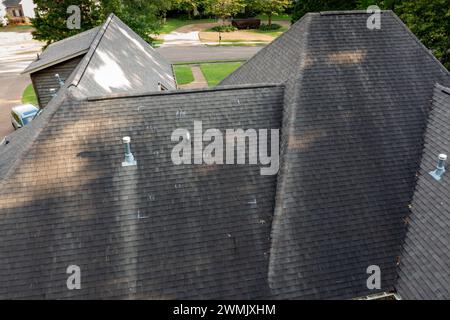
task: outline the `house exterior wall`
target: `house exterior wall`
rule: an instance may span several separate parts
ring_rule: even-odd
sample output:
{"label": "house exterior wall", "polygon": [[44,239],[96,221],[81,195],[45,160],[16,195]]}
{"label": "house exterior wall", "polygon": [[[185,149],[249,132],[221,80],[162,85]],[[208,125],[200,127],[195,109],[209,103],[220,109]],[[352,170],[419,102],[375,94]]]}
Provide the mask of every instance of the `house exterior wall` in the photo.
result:
{"label": "house exterior wall", "polygon": [[7,15],[10,17],[11,23],[16,23],[29,22],[29,19],[35,17],[35,13],[34,10],[36,6],[32,0],[22,0],[17,6],[13,6],[7,7],[4,5],[2,0],[0,0],[0,20],[7,17],[5,16]]}
{"label": "house exterior wall", "polygon": [[6,24],[6,10],[5,6],[4,6],[2,1],[0,0],[0,27],[1,27]]}
{"label": "house exterior wall", "polygon": [[35,5],[33,2],[33,0],[22,0],[21,3],[24,14],[25,17],[30,18],[34,18],[35,16],[34,10],[35,6]]}
{"label": "house exterior wall", "polygon": [[51,95],[50,89],[54,89],[59,90],[60,87],[58,81],[55,76],[55,74],[59,74],[63,81],[68,78],[78,65],[83,57],[84,56],[80,56],[50,67],[43,70],[32,73],[30,75],[33,85],[35,91],[37,96],[40,108],[44,108],[48,104],[52,98],[52,93]]}
{"label": "house exterior wall", "polygon": [[6,9],[1,0],[0,1],[0,18],[4,17],[6,14]]}
{"label": "house exterior wall", "polygon": [[26,18],[24,15],[24,13],[21,5],[17,5],[19,6],[9,7],[6,8],[6,13],[8,16],[9,22],[12,23],[24,23],[26,22]]}

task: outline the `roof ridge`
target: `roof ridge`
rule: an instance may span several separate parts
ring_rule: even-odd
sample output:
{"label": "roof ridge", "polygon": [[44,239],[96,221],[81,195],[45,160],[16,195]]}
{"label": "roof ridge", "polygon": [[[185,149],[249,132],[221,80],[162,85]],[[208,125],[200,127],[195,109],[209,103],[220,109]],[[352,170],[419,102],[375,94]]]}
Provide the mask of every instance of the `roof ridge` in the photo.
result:
{"label": "roof ridge", "polygon": [[112,94],[101,96],[87,97],[75,100],[82,101],[93,101],[110,100],[132,98],[152,96],[160,96],[175,95],[196,93],[224,91],[237,90],[256,89],[261,88],[280,87],[284,87],[283,83],[262,83],[257,84],[253,84],[231,85],[218,86],[210,88],[198,88],[177,90],[161,91],[154,91],[131,93],[124,93]]}
{"label": "roof ridge", "polygon": [[281,41],[282,41],[286,34],[291,33],[289,32],[294,32],[296,31],[292,31],[295,27],[303,23],[307,23],[303,21],[306,20],[313,15],[317,15],[314,13],[307,13],[290,27],[287,31],[278,37],[274,40],[268,45],[264,47],[256,53],[256,54],[246,61],[237,69],[224,78],[219,84],[219,86],[227,80],[232,77],[232,75],[240,69],[247,65],[251,61],[259,56],[264,54],[267,50],[270,50],[270,47],[275,44]]}
{"label": "roof ridge", "polygon": [[[285,194],[287,186],[286,180],[289,175],[289,161],[286,159],[288,156],[287,146],[283,147],[281,143],[281,146],[279,156],[279,170],[277,175],[275,191],[275,201],[270,236],[270,244],[268,268],[268,278],[270,283],[271,278],[274,273],[273,268],[278,259],[277,255],[278,251],[273,249],[275,248],[280,240],[276,235],[276,231],[283,222],[282,217],[282,210],[284,201],[281,195]],[[300,87],[301,89],[304,73],[302,70],[302,63],[306,55],[307,50],[302,50],[297,59],[296,70],[299,70],[299,75],[293,79],[287,78],[286,83],[291,82],[293,93],[292,99],[286,99],[287,92],[285,91],[283,99],[283,114],[281,126],[280,139],[282,141],[284,140],[284,136],[287,135],[286,141],[288,141],[290,136],[295,130],[295,123],[297,111],[298,110],[295,106],[298,100],[300,93],[296,88]],[[305,32],[303,36],[303,41],[307,42],[309,36],[309,32]],[[310,27],[308,24],[308,31]],[[291,114],[287,111],[290,110]],[[313,14],[309,14],[311,17]]]}
{"label": "roof ridge", "polygon": [[103,25],[99,30],[96,36],[91,43],[89,51],[87,52],[85,56],[80,63],[77,69],[74,73],[70,82],[70,86],[77,86],[80,82],[91,60],[99,45],[111,22],[115,15],[111,13]]}
{"label": "roof ridge", "polygon": [[58,43],[64,43],[71,40],[75,39],[84,35],[88,33],[93,31],[94,29],[98,29],[97,32],[98,33],[101,27],[102,26],[97,26],[92,28],[76,34],[69,37],[67,37],[61,40],[56,41],[51,43],[47,48],[49,48],[54,45]]}
{"label": "roof ridge", "polygon": [[[323,11],[317,12],[321,15],[319,16],[324,16],[343,15],[357,15],[361,14],[366,15],[370,15],[374,13],[368,12],[365,10],[344,10],[340,11],[336,10],[334,11]],[[381,13],[384,13],[392,10],[380,10]]]}

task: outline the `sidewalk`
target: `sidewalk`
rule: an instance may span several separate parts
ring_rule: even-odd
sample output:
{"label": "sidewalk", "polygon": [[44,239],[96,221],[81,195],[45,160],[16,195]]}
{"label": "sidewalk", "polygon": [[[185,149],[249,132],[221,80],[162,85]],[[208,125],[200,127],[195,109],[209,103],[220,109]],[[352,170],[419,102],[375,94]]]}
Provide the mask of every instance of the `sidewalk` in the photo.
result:
{"label": "sidewalk", "polygon": [[208,84],[201,70],[200,66],[196,65],[192,66],[191,65],[191,69],[194,77],[194,81],[188,84],[179,86],[180,89],[190,89],[207,88]]}
{"label": "sidewalk", "polygon": [[164,43],[160,45],[160,47],[181,46],[194,46],[203,45],[199,37],[199,32],[197,31],[194,31],[190,32],[172,32],[168,34],[164,35],[163,34]]}

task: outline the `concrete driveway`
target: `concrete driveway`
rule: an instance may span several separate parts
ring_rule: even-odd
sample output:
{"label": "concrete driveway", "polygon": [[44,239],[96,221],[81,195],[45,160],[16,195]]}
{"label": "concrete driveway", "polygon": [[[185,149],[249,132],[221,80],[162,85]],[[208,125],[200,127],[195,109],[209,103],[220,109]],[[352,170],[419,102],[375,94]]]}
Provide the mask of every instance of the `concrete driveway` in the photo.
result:
{"label": "concrete driveway", "polygon": [[190,46],[203,45],[200,40],[198,31],[194,31],[190,32],[174,32],[164,35],[163,34],[164,43],[160,46],[162,47],[177,46]]}
{"label": "concrete driveway", "polygon": [[9,134],[13,131],[10,119],[10,112],[12,107],[21,103],[21,97],[24,90],[31,81],[29,75],[20,75],[27,65],[36,58],[36,54],[42,49],[42,43],[33,40],[30,32],[0,32],[0,140],[5,136]]}

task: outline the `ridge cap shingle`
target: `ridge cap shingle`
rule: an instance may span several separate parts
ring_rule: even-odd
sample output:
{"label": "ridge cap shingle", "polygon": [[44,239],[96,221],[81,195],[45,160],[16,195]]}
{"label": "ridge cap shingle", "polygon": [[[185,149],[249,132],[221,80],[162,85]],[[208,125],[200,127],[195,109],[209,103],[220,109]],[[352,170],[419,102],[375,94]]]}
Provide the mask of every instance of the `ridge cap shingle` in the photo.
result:
{"label": "ridge cap shingle", "polygon": [[85,101],[98,101],[105,100],[122,99],[142,97],[155,96],[162,96],[179,95],[195,93],[224,91],[241,90],[262,88],[279,87],[284,87],[284,83],[262,83],[260,84],[253,84],[233,85],[219,86],[208,88],[198,88],[178,90],[156,91],[135,92],[131,93],[125,93],[111,94],[99,96],[85,97],[79,98],[76,100]]}
{"label": "ridge cap shingle", "polygon": [[71,86],[77,86],[81,80],[89,64],[97,49],[100,44],[102,39],[115,15],[111,13],[105,22],[99,29],[91,44],[89,49],[85,56],[82,60],[77,68],[74,72],[70,77],[71,78],[69,82]]}
{"label": "ridge cap shingle", "polygon": [[[306,13],[303,17],[293,24],[291,26],[284,34],[274,40],[268,45],[264,47],[260,50],[251,58],[243,63],[242,65],[233,72],[227,76],[220,82],[218,86],[222,86],[224,82],[225,83],[232,78],[233,74],[234,74],[242,68],[244,68],[248,65],[252,64],[254,59],[264,55],[266,51],[270,50],[272,46],[277,44],[280,42],[284,41],[283,36],[288,33],[296,33],[295,29],[300,28],[303,24],[308,27],[311,22],[311,17],[319,15],[316,13]],[[307,37],[307,33],[301,36]]]}

